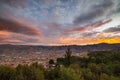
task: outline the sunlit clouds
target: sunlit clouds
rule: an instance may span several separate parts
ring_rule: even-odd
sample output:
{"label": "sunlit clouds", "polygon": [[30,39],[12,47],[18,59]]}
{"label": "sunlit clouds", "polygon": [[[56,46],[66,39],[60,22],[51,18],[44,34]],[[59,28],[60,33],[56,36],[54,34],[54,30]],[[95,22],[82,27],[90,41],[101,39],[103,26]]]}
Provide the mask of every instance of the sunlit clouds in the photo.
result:
{"label": "sunlit clouds", "polygon": [[43,45],[74,45],[72,44],[79,45],[93,44],[102,43],[120,43],[120,0],[0,0],[0,44],[16,44]]}
{"label": "sunlit clouds", "polygon": [[119,43],[120,39],[119,37],[115,37],[111,38],[63,38],[65,39],[61,38],[60,37],[60,41],[59,39],[60,44],[75,45],[78,44],[84,45],[89,44],[93,44],[104,43],[108,43],[112,44],[115,43]]}

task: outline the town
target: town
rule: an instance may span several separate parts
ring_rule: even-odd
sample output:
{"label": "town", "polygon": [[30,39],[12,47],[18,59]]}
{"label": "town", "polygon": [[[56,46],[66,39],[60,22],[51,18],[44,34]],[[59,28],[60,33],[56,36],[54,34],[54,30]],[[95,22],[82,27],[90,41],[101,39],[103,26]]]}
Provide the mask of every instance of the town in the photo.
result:
{"label": "town", "polygon": [[38,62],[38,64],[42,64],[45,68],[47,66],[50,59],[52,59],[56,61],[56,59],[60,57],[64,57],[64,54],[56,54],[52,53],[54,54],[45,53],[35,52],[33,55],[33,53],[21,55],[19,54],[15,54],[15,53],[8,55],[10,54],[4,54],[0,55],[0,65],[9,65],[15,67],[19,64],[26,65],[24,64],[30,65],[31,63]]}

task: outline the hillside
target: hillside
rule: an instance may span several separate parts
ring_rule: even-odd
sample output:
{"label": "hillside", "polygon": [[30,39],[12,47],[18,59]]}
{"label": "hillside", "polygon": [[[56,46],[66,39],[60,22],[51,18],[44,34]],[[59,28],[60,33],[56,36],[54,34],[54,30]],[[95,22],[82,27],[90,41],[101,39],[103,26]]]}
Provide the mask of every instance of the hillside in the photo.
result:
{"label": "hillside", "polygon": [[63,46],[37,46],[33,45],[35,46],[31,45],[12,45],[8,44],[0,45],[0,54],[5,54],[9,53],[7,54],[14,53],[19,53],[22,54],[20,53],[24,54],[25,53],[26,54],[38,52],[39,53],[53,53],[57,54],[64,53],[64,52],[68,46],[69,47],[70,47],[73,53],[89,52],[94,51],[104,51],[115,50],[119,50],[120,48],[120,44],[112,44],[100,43],[102,44],[87,45],[83,45],[79,46],[81,45],[77,45]]}

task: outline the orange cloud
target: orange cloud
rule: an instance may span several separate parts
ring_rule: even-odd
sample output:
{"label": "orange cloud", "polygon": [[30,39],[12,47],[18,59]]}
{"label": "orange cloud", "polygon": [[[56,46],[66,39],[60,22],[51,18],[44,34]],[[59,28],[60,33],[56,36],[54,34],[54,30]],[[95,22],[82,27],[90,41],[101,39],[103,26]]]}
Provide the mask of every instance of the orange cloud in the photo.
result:
{"label": "orange cloud", "polygon": [[68,33],[77,33],[87,31],[87,28],[86,27],[83,27],[79,28],[68,31]]}
{"label": "orange cloud", "polygon": [[27,26],[17,21],[11,21],[13,20],[9,21],[11,20],[0,19],[0,31],[7,31],[11,32],[24,34],[29,35],[40,35],[40,30],[37,28],[33,26]]}
{"label": "orange cloud", "polygon": [[11,43],[20,44],[24,44],[35,43],[39,43],[43,40],[41,38],[37,37],[30,36],[22,34],[16,33],[5,31],[0,31],[0,43],[5,44],[3,43],[8,44],[13,44]]}
{"label": "orange cloud", "polygon": [[74,45],[74,44],[81,45],[91,44],[104,43],[110,43],[108,44],[116,43],[120,43],[120,37],[116,37],[112,38],[60,38],[59,41],[61,44]]}

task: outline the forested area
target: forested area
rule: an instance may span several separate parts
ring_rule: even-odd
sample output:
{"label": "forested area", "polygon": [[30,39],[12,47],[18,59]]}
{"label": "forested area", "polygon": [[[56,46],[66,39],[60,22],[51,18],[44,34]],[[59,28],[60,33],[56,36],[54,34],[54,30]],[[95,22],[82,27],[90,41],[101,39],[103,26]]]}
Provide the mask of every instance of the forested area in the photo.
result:
{"label": "forested area", "polygon": [[[37,62],[32,64],[28,66],[29,65],[19,65],[15,68],[9,66],[3,65],[0,66],[0,80],[120,80],[120,51],[106,51],[92,52],[88,53],[88,56],[84,57],[71,56],[72,52],[69,48],[66,52],[65,57],[63,58],[58,58],[56,64],[53,59],[49,61],[49,68],[45,69],[43,66],[38,64]],[[53,66],[54,65],[56,66]]]}

